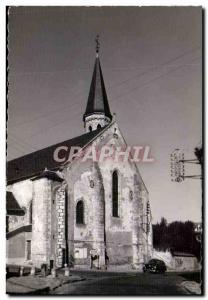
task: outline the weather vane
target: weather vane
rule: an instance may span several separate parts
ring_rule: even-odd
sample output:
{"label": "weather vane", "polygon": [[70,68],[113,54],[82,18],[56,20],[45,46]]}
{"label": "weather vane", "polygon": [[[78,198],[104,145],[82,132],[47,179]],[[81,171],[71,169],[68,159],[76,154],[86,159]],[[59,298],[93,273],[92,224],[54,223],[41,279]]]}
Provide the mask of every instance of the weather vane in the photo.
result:
{"label": "weather vane", "polygon": [[96,53],[99,53],[100,45],[99,39],[99,35],[97,35],[95,40],[96,44]]}

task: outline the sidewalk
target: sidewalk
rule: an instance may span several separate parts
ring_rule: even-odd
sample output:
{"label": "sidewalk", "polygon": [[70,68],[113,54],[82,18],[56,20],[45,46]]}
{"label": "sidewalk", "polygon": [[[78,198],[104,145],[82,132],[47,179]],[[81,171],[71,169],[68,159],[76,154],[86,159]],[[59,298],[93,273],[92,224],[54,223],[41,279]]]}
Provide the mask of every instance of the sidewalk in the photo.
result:
{"label": "sidewalk", "polygon": [[64,284],[75,282],[85,280],[85,278],[77,275],[72,275],[71,273],[69,277],[67,277],[61,274],[57,274],[59,275],[55,278],[54,278],[50,275],[46,277],[43,277],[39,275],[32,276],[12,277],[7,280],[6,285],[6,293],[9,294],[47,294],[51,291],[63,285]]}
{"label": "sidewalk", "polygon": [[183,281],[180,285],[180,287],[184,289],[190,293],[190,294],[201,295],[201,284],[194,281]]}

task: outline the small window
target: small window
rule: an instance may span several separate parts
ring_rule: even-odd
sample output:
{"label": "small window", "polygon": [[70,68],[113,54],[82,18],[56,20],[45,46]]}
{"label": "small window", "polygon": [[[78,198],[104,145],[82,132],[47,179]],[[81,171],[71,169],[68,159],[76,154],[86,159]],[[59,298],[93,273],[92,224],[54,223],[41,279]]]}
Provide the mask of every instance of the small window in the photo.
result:
{"label": "small window", "polygon": [[112,175],[112,213],[113,217],[119,217],[118,212],[118,175],[117,171],[114,171]]}
{"label": "small window", "polygon": [[89,131],[92,132],[92,126],[89,126]]}
{"label": "small window", "polygon": [[84,224],[84,204],[82,200],[81,200],[77,202],[76,209],[76,224]]}
{"label": "small window", "polygon": [[99,123],[97,126],[97,129],[100,129],[101,127],[101,125]]}

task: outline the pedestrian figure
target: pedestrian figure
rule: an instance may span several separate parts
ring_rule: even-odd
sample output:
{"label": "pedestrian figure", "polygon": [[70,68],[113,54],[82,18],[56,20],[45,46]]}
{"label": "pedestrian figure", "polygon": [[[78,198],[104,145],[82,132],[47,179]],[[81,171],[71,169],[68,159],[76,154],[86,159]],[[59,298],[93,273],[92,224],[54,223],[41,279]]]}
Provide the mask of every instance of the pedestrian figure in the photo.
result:
{"label": "pedestrian figure", "polygon": [[105,257],[106,269],[107,269],[109,262],[109,258],[107,254],[107,252],[105,252]]}
{"label": "pedestrian figure", "polygon": [[93,261],[97,260],[98,258],[99,260],[99,256],[94,254],[91,254],[91,270],[93,267]]}
{"label": "pedestrian figure", "polygon": [[96,260],[98,260],[97,268],[99,269],[99,255],[97,250],[96,249],[92,249],[90,252],[90,268],[92,269],[94,264],[92,263]]}

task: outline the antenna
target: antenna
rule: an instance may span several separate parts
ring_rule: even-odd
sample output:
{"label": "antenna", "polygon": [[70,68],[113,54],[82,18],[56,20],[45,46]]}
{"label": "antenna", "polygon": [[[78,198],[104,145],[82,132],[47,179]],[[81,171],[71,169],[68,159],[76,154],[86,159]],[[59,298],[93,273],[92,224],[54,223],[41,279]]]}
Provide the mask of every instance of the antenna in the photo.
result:
{"label": "antenna", "polygon": [[99,39],[99,35],[97,35],[95,39],[96,45],[96,53],[98,54],[99,53],[100,45]]}

